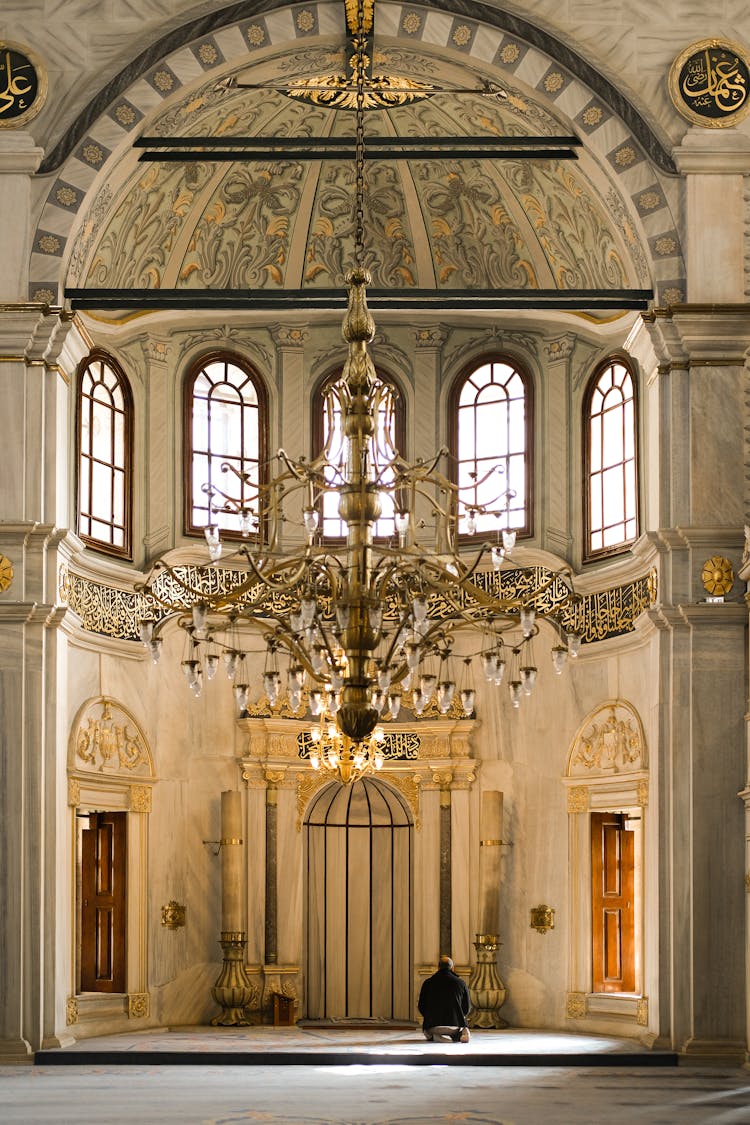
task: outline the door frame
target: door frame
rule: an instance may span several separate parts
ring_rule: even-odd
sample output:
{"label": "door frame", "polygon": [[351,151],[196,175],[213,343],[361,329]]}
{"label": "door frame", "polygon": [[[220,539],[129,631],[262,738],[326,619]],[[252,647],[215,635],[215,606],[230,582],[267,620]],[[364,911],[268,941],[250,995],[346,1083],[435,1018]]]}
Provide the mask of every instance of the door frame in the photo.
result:
{"label": "door frame", "polygon": [[[656,838],[650,824],[656,809],[649,802],[650,776],[643,728],[635,708],[621,698],[604,703],[587,716],[572,743],[563,782],[566,792],[568,820],[569,908],[568,975],[565,1013],[567,1021],[580,1029],[604,1033],[642,1035],[650,1033],[657,1021],[656,1003],[650,1005],[647,983],[651,978],[647,953],[654,945],[654,927],[658,928],[657,887],[647,881],[646,873],[650,868],[650,841]],[[636,832],[634,869],[635,919],[635,991],[631,993],[593,992],[593,952],[591,832],[591,812],[623,813]],[[631,736],[624,756],[609,758],[603,732],[619,723]]]}

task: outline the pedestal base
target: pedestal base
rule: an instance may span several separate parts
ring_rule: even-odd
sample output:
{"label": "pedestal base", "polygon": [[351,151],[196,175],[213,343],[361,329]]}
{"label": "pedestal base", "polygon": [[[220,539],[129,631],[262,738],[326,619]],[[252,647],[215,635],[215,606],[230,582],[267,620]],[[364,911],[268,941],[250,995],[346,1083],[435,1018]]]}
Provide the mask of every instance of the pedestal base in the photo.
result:
{"label": "pedestal base", "polygon": [[497,971],[496,958],[500,943],[497,935],[478,934],[474,946],[476,951],[477,963],[472,973],[469,985],[472,1010],[469,1021],[471,1027],[486,1029],[500,1029],[509,1025],[498,1013],[507,996],[507,991]]}
{"label": "pedestal base", "polygon": [[211,992],[214,1001],[224,1010],[210,1021],[213,1026],[248,1026],[254,1023],[249,1011],[252,1007],[257,1006],[258,994],[251,982],[244,965],[244,950],[246,939],[244,932],[222,932],[220,942],[224,955],[224,960],[221,972]]}

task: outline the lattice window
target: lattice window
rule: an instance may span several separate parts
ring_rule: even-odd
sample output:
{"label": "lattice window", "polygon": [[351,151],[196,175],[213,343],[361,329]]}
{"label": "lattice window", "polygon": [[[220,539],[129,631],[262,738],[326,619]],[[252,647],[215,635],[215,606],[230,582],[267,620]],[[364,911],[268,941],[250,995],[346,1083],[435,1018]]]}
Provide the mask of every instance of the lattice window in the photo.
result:
{"label": "lattice window", "polygon": [[78,446],[78,497],[77,530],[83,541],[109,553],[129,558],[131,553],[132,473],[132,436],[133,418],[132,395],[125,375],[113,359],[105,354],[94,352],[79,369],[77,402],[78,418],[77,434]]}
{"label": "lattice window", "polygon": [[[265,390],[260,380],[242,360],[231,355],[217,353],[202,358],[188,373],[185,385],[185,528],[187,534],[201,532],[209,524],[219,525],[225,537],[237,537],[240,533],[237,515],[228,512],[213,513],[205,486],[216,488],[252,508],[258,508],[253,498],[261,479],[266,458],[267,414]],[[235,471],[224,471],[221,466],[230,466]],[[247,474],[244,483],[237,474]]]}
{"label": "lattice window", "polygon": [[586,432],[585,501],[586,528],[585,532],[586,558],[621,550],[634,541],[638,534],[636,404],[634,379],[628,367],[620,361],[609,361],[595,375],[590,384],[584,402],[584,424]]}
{"label": "lattice window", "polygon": [[[484,359],[456,381],[451,398],[452,450],[454,462],[454,478],[458,484],[463,505],[486,509],[476,515],[476,528],[481,534],[507,528],[522,534],[531,534],[532,516],[531,472],[532,386],[530,378],[510,359],[502,357]],[[460,523],[459,532],[465,532],[464,526]]]}
{"label": "lattice window", "polygon": [[[328,416],[325,406],[326,391],[341,377],[339,372],[322,381],[317,389],[314,398],[314,422],[313,445],[316,456],[328,443],[334,463],[341,462],[346,453],[341,428],[341,413],[337,406]],[[404,456],[405,434],[405,417],[403,397],[392,380],[378,372],[378,378],[391,389],[390,409],[386,400],[381,403],[378,415],[377,449],[380,462],[388,458],[387,449],[395,449]],[[339,498],[335,491],[324,495],[321,507],[321,526],[323,537],[327,539],[338,539],[346,537],[346,528],[338,513]],[[374,537],[389,538],[395,534],[394,515],[394,505],[391,497],[382,493],[382,514],[374,526]],[[340,477],[332,470],[326,474],[328,483],[335,486]],[[393,471],[387,470],[382,477],[383,484],[390,484],[393,479]]]}

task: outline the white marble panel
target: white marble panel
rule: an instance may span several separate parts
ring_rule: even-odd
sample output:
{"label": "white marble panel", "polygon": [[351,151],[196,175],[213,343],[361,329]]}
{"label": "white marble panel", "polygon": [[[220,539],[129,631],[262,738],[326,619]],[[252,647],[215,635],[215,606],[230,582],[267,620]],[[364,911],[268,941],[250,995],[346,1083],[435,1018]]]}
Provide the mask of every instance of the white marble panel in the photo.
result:
{"label": "white marble panel", "polygon": [[296,791],[291,789],[279,789],[277,795],[278,820],[277,837],[277,920],[278,924],[277,947],[279,964],[300,964],[303,953],[303,847],[302,835],[296,828],[297,809],[296,804]]}
{"label": "white marble panel", "polygon": [[439,880],[440,872],[439,859],[440,851],[439,792],[435,790],[422,791],[420,799],[422,820],[421,829],[415,833],[414,890],[414,931],[415,937],[414,960],[418,964],[435,962],[439,954]]}

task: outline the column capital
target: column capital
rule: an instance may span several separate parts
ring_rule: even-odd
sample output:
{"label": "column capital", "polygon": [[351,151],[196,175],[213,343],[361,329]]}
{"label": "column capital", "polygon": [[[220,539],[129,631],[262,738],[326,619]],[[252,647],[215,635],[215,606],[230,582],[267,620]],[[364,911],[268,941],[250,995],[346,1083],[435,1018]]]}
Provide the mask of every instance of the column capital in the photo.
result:
{"label": "column capital", "polygon": [[685,134],[682,144],[673,150],[673,156],[678,169],[682,174],[743,175],[750,173],[750,138],[731,129],[720,132],[716,130],[693,127]]}
{"label": "column capital", "polygon": [[24,174],[31,176],[36,172],[44,155],[44,150],[36,146],[33,138],[30,134],[22,131],[5,134],[0,134],[0,175],[11,174]]}

